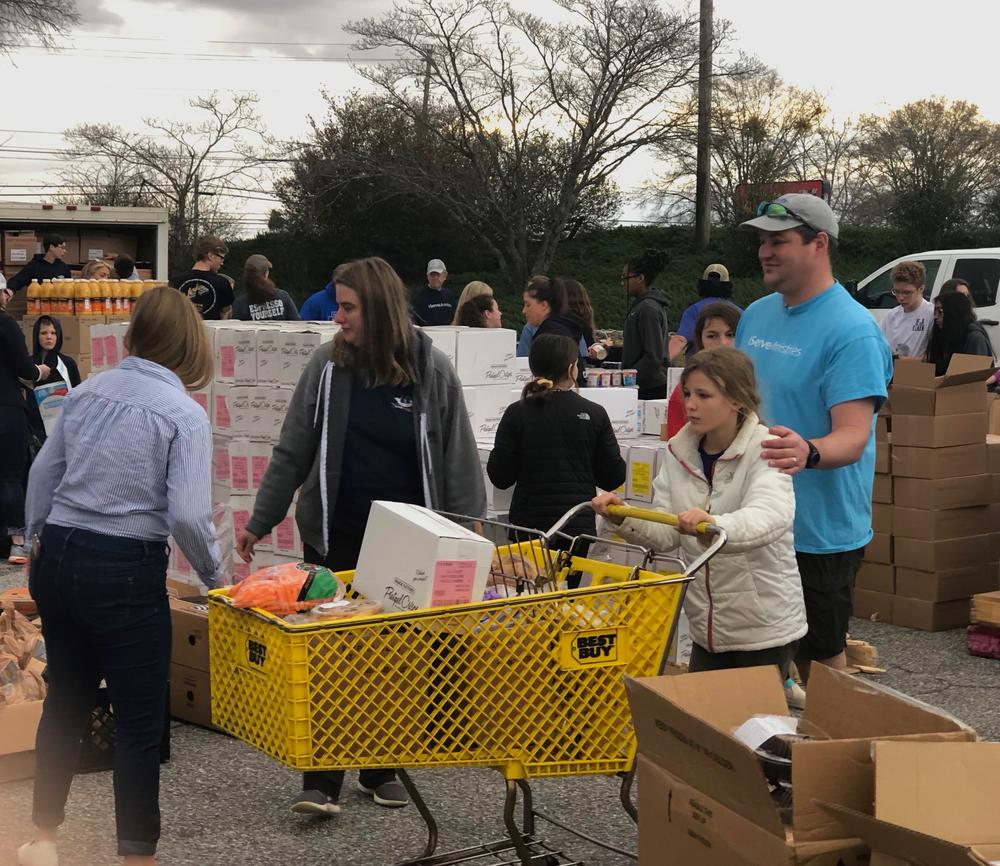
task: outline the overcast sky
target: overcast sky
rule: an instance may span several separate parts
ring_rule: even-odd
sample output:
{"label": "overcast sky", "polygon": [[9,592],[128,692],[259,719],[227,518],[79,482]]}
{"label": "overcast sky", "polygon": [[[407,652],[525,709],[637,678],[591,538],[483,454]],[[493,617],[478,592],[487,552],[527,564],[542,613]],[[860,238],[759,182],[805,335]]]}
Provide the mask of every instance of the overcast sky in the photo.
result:
{"label": "overcast sky", "polygon": [[[62,148],[61,130],[80,122],[110,122],[138,128],[144,116],[186,118],[185,101],[209,91],[253,90],[260,95],[262,114],[270,132],[285,139],[306,136],[309,116],[324,113],[321,89],[340,96],[363,84],[348,62],[292,58],[349,58],[349,37],[341,30],[345,21],[389,12],[391,0],[118,0],[77,0],[83,21],[60,54],[27,48],[0,62],[6,99],[0,129],[0,198],[13,199],[16,185],[43,183],[59,157],[21,150]],[[841,0],[837,4],[807,5],[798,0],[715,0],[716,16],[733,22],[736,48],[758,56],[794,85],[819,89],[839,120],[865,112],[884,112],[916,99],[936,94],[976,102],[988,118],[1000,122],[1000,90],[996,84],[996,23],[1000,20],[999,3],[952,0],[943,7],[901,0]],[[618,179],[624,189],[636,187],[654,168],[650,159],[635,158]],[[269,206],[264,202],[246,202],[246,229],[260,229]],[[532,9],[543,16],[550,0],[532,0]]]}

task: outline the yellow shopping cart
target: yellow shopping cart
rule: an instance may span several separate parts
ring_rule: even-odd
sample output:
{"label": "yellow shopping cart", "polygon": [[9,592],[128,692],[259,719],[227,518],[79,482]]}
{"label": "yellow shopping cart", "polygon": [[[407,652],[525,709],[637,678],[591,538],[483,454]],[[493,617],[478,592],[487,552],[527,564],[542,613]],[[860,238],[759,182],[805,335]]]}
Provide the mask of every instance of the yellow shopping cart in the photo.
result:
{"label": "yellow shopping cart", "polygon": [[[715,537],[697,561],[666,574],[651,571],[652,552],[630,545],[619,545],[640,558],[635,565],[598,561],[574,553],[595,538],[562,536],[561,529],[585,504],[571,510],[547,534],[486,520],[474,523],[496,542],[490,601],[317,624],[293,624],[264,611],[235,609],[224,589],[209,593],[212,712],[214,724],[296,771],[395,768],[429,829],[423,856],[409,863],[456,863],[475,855],[513,852],[519,863],[566,863],[534,835],[535,816],[576,832],[533,809],[529,778],[600,774],[622,776],[621,801],[634,820],[630,791],[636,744],[622,678],[659,674],[671,641],[687,580],[725,544],[725,533],[713,526],[702,527]],[[504,820],[510,839],[436,857],[437,824],[406,770],[471,766],[497,769],[506,781]],[[621,506],[621,515],[676,524],[676,516]],[[590,576],[578,590],[561,588],[571,572]],[[523,826],[515,820],[518,791],[523,795]]]}

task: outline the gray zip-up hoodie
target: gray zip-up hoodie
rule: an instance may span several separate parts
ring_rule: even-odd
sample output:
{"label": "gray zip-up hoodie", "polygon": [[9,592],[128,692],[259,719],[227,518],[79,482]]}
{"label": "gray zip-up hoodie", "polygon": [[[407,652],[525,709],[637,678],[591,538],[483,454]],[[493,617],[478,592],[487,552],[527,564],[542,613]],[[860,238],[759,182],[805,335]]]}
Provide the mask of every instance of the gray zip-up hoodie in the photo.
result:
{"label": "gray zip-up hoodie", "polygon": [[[351,372],[333,364],[331,344],[324,344],[315,351],[296,387],[273,456],[261,484],[253,514],[246,528],[259,538],[265,536],[286,516],[295,491],[301,487],[295,515],[303,543],[327,556],[339,486],[352,383]],[[465,406],[461,382],[446,355],[432,345],[430,337],[415,329],[411,359],[420,379],[414,385],[414,415],[426,507],[473,517],[485,517],[487,507],[484,483],[477,446]]]}
{"label": "gray zip-up hoodie", "polygon": [[625,320],[623,335],[622,366],[627,369],[632,368],[637,369],[637,385],[641,388],[659,387],[666,384],[668,328],[667,312],[668,300],[661,290],[652,287],[646,294],[636,299],[630,307]]}

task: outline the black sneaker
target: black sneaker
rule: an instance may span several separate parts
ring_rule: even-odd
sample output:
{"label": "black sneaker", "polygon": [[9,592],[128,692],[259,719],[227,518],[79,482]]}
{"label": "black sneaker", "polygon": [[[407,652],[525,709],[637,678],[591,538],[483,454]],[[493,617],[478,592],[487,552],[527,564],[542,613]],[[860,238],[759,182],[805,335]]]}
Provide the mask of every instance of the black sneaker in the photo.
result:
{"label": "black sneaker", "polygon": [[308,790],[302,792],[300,796],[294,801],[290,808],[292,813],[315,815],[328,817],[340,813],[340,807],[338,803],[318,790]]}
{"label": "black sneaker", "polygon": [[399,808],[408,805],[409,799],[404,787],[397,779],[380,784],[376,789],[369,788],[359,782],[358,786],[360,791],[373,797],[374,802],[381,806],[389,808]]}

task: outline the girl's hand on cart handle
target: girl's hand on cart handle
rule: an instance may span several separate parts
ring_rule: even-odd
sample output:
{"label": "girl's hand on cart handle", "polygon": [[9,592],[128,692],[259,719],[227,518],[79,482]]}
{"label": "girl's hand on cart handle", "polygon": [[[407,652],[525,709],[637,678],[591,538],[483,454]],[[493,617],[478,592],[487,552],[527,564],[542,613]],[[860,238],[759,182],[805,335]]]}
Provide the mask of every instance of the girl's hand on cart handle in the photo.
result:
{"label": "girl's hand on cart handle", "polygon": [[703,510],[698,508],[694,508],[678,514],[678,529],[682,534],[693,535],[699,535],[698,526],[703,523],[716,524],[715,518]]}
{"label": "girl's hand on cart handle", "polygon": [[608,506],[615,505],[624,505],[625,501],[620,497],[614,493],[607,492],[598,495],[591,500],[591,504],[594,510],[597,514],[602,516],[614,525],[619,525],[623,522],[623,518],[612,516],[608,511]]}
{"label": "girl's hand on cart handle", "polygon": [[236,542],[236,552],[244,562],[249,563],[253,560],[255,544],[260,540],[256,535],[244,528],[239,535]]}

